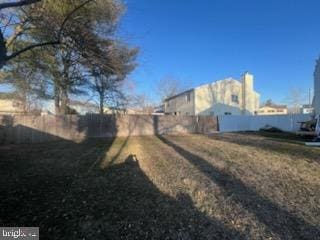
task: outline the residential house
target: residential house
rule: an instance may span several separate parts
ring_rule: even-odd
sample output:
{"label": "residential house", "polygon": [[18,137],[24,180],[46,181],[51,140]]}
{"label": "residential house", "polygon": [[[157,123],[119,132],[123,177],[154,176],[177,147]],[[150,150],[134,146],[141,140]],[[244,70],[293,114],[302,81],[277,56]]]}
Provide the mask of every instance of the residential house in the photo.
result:
{"label": "residential house", "polygon": [[97,105],[89,102],[84,102],[76,100],[70,100],[69,106],[70,108],[75,110],[79,115],[91,114],[95,114],[99,113],[99,109]]}
{"label": "residential house", "polygon": [[[75,100],[70,100],[68,106],[70,110],[77,114],[81,115],[92,114],[99,114],[100,112],[98,105],[90,102],[86,102]],[[136,108],[132,108],[110,107],[104,107],[104,114],[119,114],[140,115],[149,115],[153,113],[154,112],[154,108],[150,107],[140,108],[142,109]],[[42,113],[43,115],[48,114],[55,114],[55,110],[54,101],[51,100],[46,102],[46,106],[42,109]]]}
{"label": "residential house", "polygon": [[258,115],[284,115],[288,114],[288,109],[286,105],[285,105],[267,104],[259,108],[258,113]]}
{"label": "residential house", "polygon": [[10,114],[8,115],[16,114],[20,114],[24,113],[22,103],[21,105],[18,101],[10,99],[0,99],[0,114]]}
{"label": "residential house", "polygon": [[151,106],[147,107],[139,108],[127,108],[125,114],[134,115],[150,115],[154,112],[154,108]]}
{"label": "residential house", "polygon": [[23,105],[22,102],[19,101],[14,99],[7,93],[0,93],[0,114],[7,115],[20,114],[24,113],[23,109]]}
{"label": "residential house", "polygon": [[301,110],[300,108],[302,114],[312,114],[314,110],[313,106],[311,105],[313,104],[304,104],[303,106],[302,104]]}
{"label": "residential house", "polygon": [[240,81],[232,78],[229,78],[200,86],[186,91],[166,99],[164,102],[164,108],[165,114],[182,115],[254,115],[259,108],[260,100],[260,95],[255,91],[253,86],[254,80],[254,76],[246,72],[242,77]]}
{"label": "residential house", "polygon": [[154,109],[154,113],[153,111],[152,115],[164,115],[164,105],[163,104],[159,106],[156,106]]}
{"label": "residential house", "polygon": [[[89,102],[85,102],[76,100],[70,100],[68,105],[70,109],[70,110],[74,110],[74,112],[80,115],[90,114],[95,114],[99,113],[99,109],[97,105]],[[55,105],[53,100],[49,100],[49,101],[44,102],[44,106],[42,109],[42,114],[56,114],[55,111]]]}
{"label": "residential house", "polygon": [[126,113],[126,109],[125,108],[115,107],[104,107],[104,114],[124,114]]}
{"label": "residential house", "polygon": [[108,107],[104,108],[104,113],[107,114],[119,114],[136,115],[151,115],[154,111],[154,109],[151,105],[150,107],[136,108],[129,108],[131,107],[126,108],[110,107]]}

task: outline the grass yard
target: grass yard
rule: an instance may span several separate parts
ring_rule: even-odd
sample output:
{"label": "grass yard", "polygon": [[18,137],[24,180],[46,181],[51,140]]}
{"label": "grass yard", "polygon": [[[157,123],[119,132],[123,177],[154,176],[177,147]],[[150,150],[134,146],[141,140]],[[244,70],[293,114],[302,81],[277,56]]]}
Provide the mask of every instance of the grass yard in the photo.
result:
{"label": "grass yard", "polygon": [[41,239],[203,239],[320,239],[320,148],[307,148],[298,142],[253,134],[220,134],[208,137],[201,135],[169,136],[154,136],[106,139],[94,139],[78,144],[66,141],[28,145],[12,145],[0,146],[0,225],[5,226],[39,226]]}

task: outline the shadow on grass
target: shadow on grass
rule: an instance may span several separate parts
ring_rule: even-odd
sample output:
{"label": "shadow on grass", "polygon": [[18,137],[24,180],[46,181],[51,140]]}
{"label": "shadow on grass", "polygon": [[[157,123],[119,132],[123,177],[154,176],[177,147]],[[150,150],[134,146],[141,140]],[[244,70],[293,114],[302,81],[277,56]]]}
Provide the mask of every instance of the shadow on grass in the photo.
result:
{"label": "shadow on grass", "polygon": [[222,133],[224,134],[215,134],[210,136],[210,138],[224,142],[237,144],[241,146],[246,146],[278,153],[288,155],[294,158],[303,158],[308,160],[308,162],[316,162],[320,163],[319,153],[318,149],[312,149],[305,146],[301,143],[297,141],[292,142],[292,138],[287,139],[284,137],[276,136],[278,137],[271,137],[270,135],[266,134],[263,135],[259,134],[248,133],[244,134]]}
{"label": "shadow on grass", "polygon": [[253,189],[249,188],[240,180],[226,172],[220,170],[215,167],[204,159],[186,150],[162,136],[158,135],[157,137],[164,143],[173,149],[185,159],[191,163],[222,189],[225,196],[232,199],[235,202],[239,204],[245,209],[254,214],[261,223],[265,224],[268,230],[278,235],[282,239],[317,239],[320,235],[320,228],[310,224],[303,219],[297,216],[268,199],[261,196]]}
{"label": "shadow on grass", "polygon": [[307,141],[311,141],[314,137],[315,136],[303,136],[292,133],[286,132],[271,132],[263,131],[260,131],[256,132],[251,132],[247,133],[247,132],[241,134],[247,135],[247,134],[255,136],[261,136],[271,140],[275,140],[283,142],[299,144],[299,145],[303,144]]}
{"label": "shadow on grass", "polygon": [[227,227],[222,223],[216,220],[210,219],[196,209],[188,195],[182,194],[178,195],[176,199],[162,193],[149,179],[140,168],[139,163],[135,156],[129,155],[125,162],[112,165],[105,169],[94,168],[89,174],[87,169],[96,162],[98,156],[108,151],[114,139],[92,139],[82,143],[62,142],[35,145],[31,147],[27,145],[12,146],[11,151],[0,150],[5,159],[0,162],[0,184],[1,197],[0,202],[0,225],[5,226],[39,226],[41,239],[183,239],[246,239],[243,235],[236,231]]}
{"label": "shadow on grass", "polygon": [[133,132],[137,124],[137,119],[136,117],[133,121],[133,125],[129,125],[128,128],[128,137],[127,135],[125,139],[122,143],[121,146],[117,152],[112,158],[106,165],[106,169],[107,168],[113,164],[118,159],[122,152],[125,148],[126,147]]}

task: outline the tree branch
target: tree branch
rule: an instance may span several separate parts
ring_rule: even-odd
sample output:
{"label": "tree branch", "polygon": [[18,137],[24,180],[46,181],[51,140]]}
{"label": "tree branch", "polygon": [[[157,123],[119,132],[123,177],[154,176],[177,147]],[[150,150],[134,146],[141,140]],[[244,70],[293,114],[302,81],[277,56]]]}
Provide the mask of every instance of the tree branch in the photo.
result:
{"label": "tree branch", "polygon": [[19,7],[32,4],[35,3],[42,1],[40,0],[23,0],[16,2],[12,2],[0,3],[0,10],[2,9],[15,7]]}
{"label": "tree branch", "polygon": [[[58,33],[58,39],[53,41],[50,41],[42,43],[31,45],[20,50],[6,57],[6,61],[8,61],[12,59],[25,52],[34,48],[51,45],[56,45],[61,44],[61,36],[65,26],[68,21],[72,16],[72,15],[87,4],[96,0],[87,0],[78,6],[74,9],[67,15],[62,23]],[[19,3],[27,2],[27,4],[33,2],[31,3],[42,1],[40,0],[22,0],[24,1],[16,2],[16,4]],[[0,4],[0,8],[1,10],[1,5],[3,4]]]}
{"label": "tree branch", "polygon": [[6,42],[6,46],[7,48],[22,34],[24,30],[23,28],[23,24],[19,24],[15,29],[13,35],[8,38]]}
{"label": "tree branch", "polygon": [[87,4],[93,1],[96,1],[94,0],[88,0],[84,2],[70,12],[66,17],[62,23],[60,29],[58,33],[58,39],[62,38],[61,37],[61,35],[65,26],[68,21],[72,16],[72,15]]}
{"label": "tree branch", "polygon": [[56,45],[61,43],[60,40],[56,40],[58,41],[51,41],[37,44],[31,45],[20,50],[6,57],[6,59],[7,61],[13,59],[15,57],[16,57],[21,54],[29,50],[32,50],[34,48],[46,46],[51,45]]}

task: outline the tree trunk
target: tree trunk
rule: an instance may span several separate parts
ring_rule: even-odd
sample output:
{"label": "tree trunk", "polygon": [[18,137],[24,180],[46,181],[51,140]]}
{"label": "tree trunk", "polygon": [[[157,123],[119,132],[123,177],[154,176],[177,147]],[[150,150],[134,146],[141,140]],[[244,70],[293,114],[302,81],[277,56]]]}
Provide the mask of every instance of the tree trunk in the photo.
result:
{"label": "tree trunk", "polygon": [[64,115],[68,114],[68,90],[70,82],[69,83],[70,77],[69,79],[70,61],[70,52],[65,52],[67,53],[63,53],[62,60],[63,68],[62,77],[62,81],[60,85],[61,99],[61,114]]}
{"label": "tree trunk", "polygon": [[100,115],[103,115],[104,113],[104,100],[103,95],[100,94],[100,100],[99,104],[100,110]]}
{"label": "tree trunk", "polygon": [[1,30],[0,31],[0,69],[4,66],[6,62],[7,52],[5,40],[3,34]]}
{"label": "tree trunk", "polygon": [[65,88],[61,88],[61,108],[60,110],[62,111],[60,111],[62,115],[64,115],[68,114],[68,98],[67,89]]}
{"label": "tree trunk", "polygon": [[56,115],[60,115],[61,114],[60,107],[60,89],[56,82],[54,84],[54,95],[55,113]]}
{"label": "tree trunk", "polygon": [[29,106],[27,97],[27,93],[24,92],[22,95],[22,97],[23,101],[22,99],[23,104],[22,102],[23,106],[23,111],[25,114],[30,111],[30,107]]}

